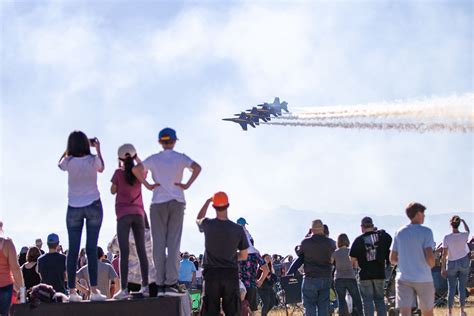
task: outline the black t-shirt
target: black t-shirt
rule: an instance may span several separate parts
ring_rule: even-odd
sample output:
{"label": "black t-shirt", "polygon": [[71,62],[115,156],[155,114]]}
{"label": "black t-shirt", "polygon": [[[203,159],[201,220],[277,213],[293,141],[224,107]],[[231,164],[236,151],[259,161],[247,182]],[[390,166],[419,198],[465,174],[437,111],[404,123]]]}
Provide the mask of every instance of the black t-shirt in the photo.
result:
{"label": "black t-shirt", "polygon": [[357,259],[360,269],[359,276],[361,280],[385,279],[385,262],[389,259],[390,248],[392,241],[391,235],[382,230],[378,231],[366,232],[355,239],[352,245],[349,256]]}
{"label": "black t-shirt", "polygon": [[199,230],[205,234],[205,250],[203,262],[203,268],[233,268],[238,269],[237,250],[246,250],[249,246],[247,238],[242,226],[236,224],[229,220],[224,220],[204,218],[200,223],[198,221]]}
{"label": "black t-shirt", "polygon": [[66,293],[65,284],[66,259],[65,255],[58,253],[48,253],[38,258],[38,271],[41,277],[41,282],[52,286],[56,292]]}
{"label": "black t-shirt", "polygon": [[36,272],[36,265],[38,264],[34,264],[31,268],[28,269],[25,264],[22,267],[22,272],[25,285],[26,289],[29,289],[36,285],[40,283],[41,281],[40,275]]}
{"label": "black t-shirt", "polygon": [[310,237],[306,238],[302,241],[297,254],[303,258],[305,277],[321,278],[324,277],[330,278],[332,270],[331,257],[332,253],[335,251],[336,247],[332,239],[328,238],[323,235],[314,234]]}

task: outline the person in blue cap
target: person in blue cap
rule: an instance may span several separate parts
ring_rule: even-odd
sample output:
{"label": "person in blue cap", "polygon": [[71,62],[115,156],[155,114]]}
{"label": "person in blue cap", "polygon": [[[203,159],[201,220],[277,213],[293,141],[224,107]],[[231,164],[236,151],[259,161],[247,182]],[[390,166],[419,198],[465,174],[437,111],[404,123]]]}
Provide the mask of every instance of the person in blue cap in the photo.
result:
{"label": "person in blue cap", "polygon": [[[159,131],[158,140],[164,150],[147,158],[132,169],[135,176],[144,186],[153,191],[153,195],[150,210],[150,216],[153,245],[153,255],[157,273],[158,296],[168,295],[175,296],[183,293],[178,284],[178,278],[180,247],[185,207],[186,203],[184,193],[193,183],[201,172],[201,166],[184,154],[173,150],[178,139],[175,130],[168,128]],[[187,182],[183,182],[183,170],[188,168],[192,173]],[[146,170],[150,170],[154,183],[150,184],[144,176]]]}
{"label": "person in blue cap", "polygon": [[47,284],[52,286],[56,292],[60,292],[66,294],[65,282],[66,268],[66,255],[61,254],[57,251],[59,244],[59,236],[54,233],[50,233],[47,238],[47,244],[49,252],[39,257],[37,263],[37,270],[40,275],[41,279],[41,283]]}

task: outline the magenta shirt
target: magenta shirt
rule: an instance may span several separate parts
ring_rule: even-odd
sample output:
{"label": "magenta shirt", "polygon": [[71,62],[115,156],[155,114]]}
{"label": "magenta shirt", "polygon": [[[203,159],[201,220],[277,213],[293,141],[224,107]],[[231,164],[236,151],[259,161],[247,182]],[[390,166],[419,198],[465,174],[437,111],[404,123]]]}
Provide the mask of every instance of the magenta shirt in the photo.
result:
{"label": "magenta shirt", "polygon": [[139,215],[144,216],[144,209],[141,190],[141,184],[137,179],[133,185],[130,185],[125,181],[124,172],[122,169],[117,169],[114,174],[111,181],[113,184],[117,186],[116,201],[116,211],[117,219],[127,215]]}

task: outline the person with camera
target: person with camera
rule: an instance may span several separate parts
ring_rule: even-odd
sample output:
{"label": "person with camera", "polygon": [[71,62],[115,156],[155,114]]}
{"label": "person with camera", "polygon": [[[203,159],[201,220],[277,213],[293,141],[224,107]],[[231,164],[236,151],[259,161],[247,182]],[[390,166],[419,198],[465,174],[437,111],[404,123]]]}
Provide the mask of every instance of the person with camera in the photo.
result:
{"label": "person with camera", "polygon": [[[81,240],[82,231],[85,219],[87,230],[86,251],[88,258],[96,258],[97,254],[97,243],[103,217],[103,210],[97,183],[97,173],[102,173],[104,170],[104,162],[101,153],[99,140],[96,138],[90,139],[81,131],[74,131],[68,136],[67,149],[59,160],[58,167],[62,170],[68,172],[68,205],[66,219],[69,243],[69,249],[67,259],[67,275],[70,301],[80,301],[83,299],[77,294],[76,287],[76,270]],[[101,301],[107,298],[99,292],[97,285],[97,260],[90,260],[89,265],[89,269],[91,288],[91,301]],[[98,155],[92,155],[89,147],[94,147]]]}
{"label": "person with camera", "polygon": [[390,248],[392,241],[392,237],[383,230],[378,230],[374,225],[372,218],[368,217],[364,217],[361,221],[361,226],[362,235],[358,236],[354,241],[349,254],[354,264],[360,266],[359,277],[359,284],[365,316],[374,316],[374,305],[378,315],[386,315],[387,311],[384,298],[385,272],[386,264],[389,260]]}
{"label": "person with camera", "polygon": [[[441,260],[441,274],[443,277],[448,279],[448,315],[451,315],[454,302],[455,293],[459,284],[459,298],[461,310],[461,316],[466,315],[465,309],[466,299],[466,285],[469,277],[470,267],[470,251],[467,242],[468,244],[470,230],[465,220],[456,215],[451,218],[450,223],[453,232],[443,237],[443,252]],[[464,232],[460,232],[459,228],[462,222],[464,228]]]}
{"label": "person with camera", "polygon": [[116,201],[115,205],[117,220],[117,235],[120,251],[121,290],[114,295],[114,299],[127,299],[129,294],[127,289],[128,279],[128,275],[129,255],[130,251],[129,246],[129,234],[131,229],[133,233],[136,248],[140,264],[141,276],[142,276],[140,292],[145,297],[149,297],[148,278],[148,262],[145,243],[145,214],[142,196],[141,184],[131,170],[135,166],[135,162],[140,163],[136,150],[132,144],[123,144],[118,150],[119,168],[115,171],[111,181],[111,193],[116,195]]}

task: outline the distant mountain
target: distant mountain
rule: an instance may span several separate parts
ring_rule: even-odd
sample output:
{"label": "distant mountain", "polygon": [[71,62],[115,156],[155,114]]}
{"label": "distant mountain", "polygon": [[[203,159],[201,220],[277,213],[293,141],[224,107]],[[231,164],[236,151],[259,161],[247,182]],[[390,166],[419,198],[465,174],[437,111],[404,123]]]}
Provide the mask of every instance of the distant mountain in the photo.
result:
{"label": "distant mountain", "polygon": [[[393,236],[397,229],[409,222],[405,214],[395,215],[359,214],[348,214],[326,211],[309,211],[295,210],[288,207],[282,207],[278,209],[248,216],[247,220],[250,224],[248,228],[255,241],[255,246],[263,253],[293,254],[294,246],[298,244],[304,237],[314,219],[320,219],[329,226],[330,233],[330,237],[334,239],[341,233],[346,233],[352,242],[361,233],[360,228],[360,220],[365,216],[371,216],[376,227],[386,230],[389,234]],[[454,215],[458,215],[465,219],[474,235],[473,213],[469,212],[434,214],[427,213],[425,224],[433,230],[435,241],[438,244],[442,242],[443,236],[450,232],[449,219]]]}

